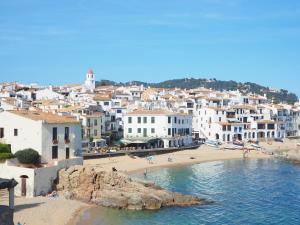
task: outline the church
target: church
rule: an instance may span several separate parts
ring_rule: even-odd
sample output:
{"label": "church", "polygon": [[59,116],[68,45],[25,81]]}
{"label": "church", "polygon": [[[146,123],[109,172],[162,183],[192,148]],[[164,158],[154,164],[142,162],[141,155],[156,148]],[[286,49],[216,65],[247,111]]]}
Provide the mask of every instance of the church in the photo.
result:
{"label": "church", "polygon": [[84,89],[88,91],[94,91],[95,89],[95,75],[92,69],[89,69],[86,75],[86,79],[84,85]]}

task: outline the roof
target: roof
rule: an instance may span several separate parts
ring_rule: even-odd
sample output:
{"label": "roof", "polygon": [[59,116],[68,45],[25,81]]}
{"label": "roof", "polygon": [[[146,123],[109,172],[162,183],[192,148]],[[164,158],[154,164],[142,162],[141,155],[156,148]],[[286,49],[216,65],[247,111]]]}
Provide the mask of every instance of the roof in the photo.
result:
{"label": "roof", "polygon": [[13,179],[6,179],[0,178],[0,189],[5,189],[14,188],[18,183]]}
{"label": "roof", "polygon": [[148,110],[144,109],[138,109],[129,113],[126,114],[129,115],[142,115],[140,114],[145,115],[187,115],[189,114],[182,113],[178,113],[167,110],[161,109]]}
{"label": "roof", "polygon": [[107,101],[111,100],[111,96],[109,95],[102,95],[98,94],[94,96],[93,100],[98,101]]}
{"label": "roof", "polygon": [[255,110],[255,107],[248,104],[244,104],[246,105],[235,105],[231,107],[234,109],[244,109]]}
{"label": "roof", "polygon": [[37,111],[23,110],[9,110],[11,111],[7,111],[7,112],[29,119],[36,121],[43,121],[47,123],[59,124],[70,123],[80,123],[74,117],[68,116],[60,116],[56,114],[49,113]]}

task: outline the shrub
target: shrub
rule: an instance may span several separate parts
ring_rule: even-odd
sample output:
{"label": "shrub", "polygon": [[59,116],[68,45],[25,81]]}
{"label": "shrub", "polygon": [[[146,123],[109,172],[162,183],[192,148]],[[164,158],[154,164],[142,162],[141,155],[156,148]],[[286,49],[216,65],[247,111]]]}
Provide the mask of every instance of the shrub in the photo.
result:
{"label": "shrub", "polygon": [[40,158],[39,154],[36,150],[29,148],[30,149],[26,149],[18,151],[15,153],[15,157],[17,158],[20,163],[27,164],[39,164],[40,162]]}
{"label": "shrub", "polygon": [[15,156],[11,153],[0,153],[0,161],[12,158]]}
{"label": "shrub", "polygon": [[10,145],[6,144],[0,143],[0,153],[11,153],[11,149]]}

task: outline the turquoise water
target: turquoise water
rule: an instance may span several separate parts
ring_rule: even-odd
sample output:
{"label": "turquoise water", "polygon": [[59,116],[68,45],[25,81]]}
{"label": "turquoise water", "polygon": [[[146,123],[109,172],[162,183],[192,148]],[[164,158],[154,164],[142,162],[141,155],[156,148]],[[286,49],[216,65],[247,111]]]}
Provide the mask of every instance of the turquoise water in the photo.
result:
{"label": "turquoise water", "polygon": [[[266,224],[300,224],[300,166],[282,161],[266,160],[233,160],[229,161],[222,161],[212,162],[183,167],[162,169],[148,173],[147,179],[155,182],[165,188],[174,191],[200,196],[214,201],[215,203],[211,205],[189,207],[185,208],[176,207],[172,208],[166,208],[156,211],[125,211],[100,207],[91,209],[84,214],[79,225],[177,225],[226,224],[230,225],[237,224],[247,224],[251,225]],[[143,178],[143,175],[134,175],[139,178]]]}

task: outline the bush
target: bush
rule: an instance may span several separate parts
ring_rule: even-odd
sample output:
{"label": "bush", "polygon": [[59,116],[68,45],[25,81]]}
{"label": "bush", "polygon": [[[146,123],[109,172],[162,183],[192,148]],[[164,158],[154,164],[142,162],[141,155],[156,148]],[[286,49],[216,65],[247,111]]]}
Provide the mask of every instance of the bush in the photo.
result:
{"label": "bush", "polygon": [[15,156],[11,153],[0,153],[0,161],[12,158]]}
{"label": "bush", "polygon": [[17,158],[20,163],[27,164],[39,164],[40,162],[40,158],[39,154],[36,150],[32,149],[28,148],[30,149],[26,149],[18,151],[15,153],[15,157]]}
{"label": "bush", "polygon": [[10,145],[6,144],[0,143],[0,153],[11,153],[11,149]]}

